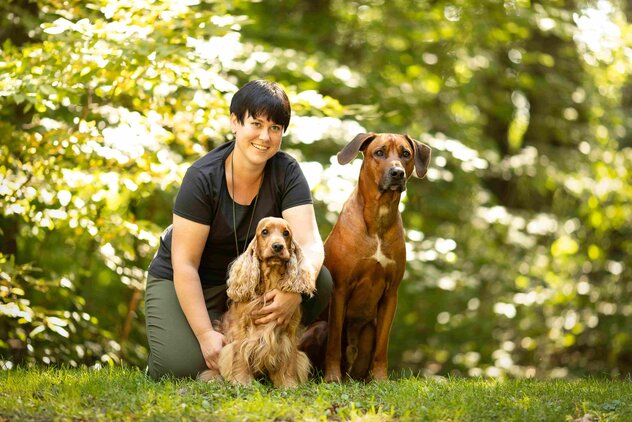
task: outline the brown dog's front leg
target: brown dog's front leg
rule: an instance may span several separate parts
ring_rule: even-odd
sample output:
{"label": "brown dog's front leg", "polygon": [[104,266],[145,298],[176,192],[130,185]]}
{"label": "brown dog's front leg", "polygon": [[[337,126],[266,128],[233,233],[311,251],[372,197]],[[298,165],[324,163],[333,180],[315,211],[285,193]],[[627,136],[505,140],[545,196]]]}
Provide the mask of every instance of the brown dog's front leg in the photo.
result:
{"label": "brown dog's front leg", "polygon": [[387,291],[378,307],[376,338],[376,346],[372,364],[371,373],[373,379],[380,380],[386,380],[388,376],[387,368],[388,364],[387,360],[388,346],[390,331],[394,317],[397,304],[397,288]]}
{"label": "brown dog's front leg", "polygon": [[330,382],[341,382],[341,361],[342,333],[344,320],[345,306],[345,295],[341,292],[334,289],[334,291],[331,297],[328,331],[325,371],[325,381]]}

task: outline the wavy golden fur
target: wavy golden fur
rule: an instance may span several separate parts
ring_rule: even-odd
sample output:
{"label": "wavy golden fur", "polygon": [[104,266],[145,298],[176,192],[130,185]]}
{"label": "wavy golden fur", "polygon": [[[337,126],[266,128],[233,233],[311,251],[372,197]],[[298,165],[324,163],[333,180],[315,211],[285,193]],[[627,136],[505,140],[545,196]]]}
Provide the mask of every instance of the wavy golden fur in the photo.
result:
{"label": "wavy golden fur", "polygon": [[273,289],[311,295],[314,291],[314,275],[309,265],[305,265],[300,247],[293,239],[289,226],[284,219],[268,217],[261,220],[258,225],[255,236],[245,252],[232,263],[229,271],[227,295],[232,302],[221,323],[226,345],[220,353],[218,361],[219,371],[208,370],[198,375],[199,379],[208,380],[222,378],[231,382],[245,384],[253,380],[257,375],[267,375],[276,387],[295,387],[307,380],[310,369],[309,360],[305,354],[298,350],[298,336],[297,332],[301,318],[300,306],[286,325],[281,326],[274,322],[258,325],[254,324],[252,314],[265,305],[263,294]]}

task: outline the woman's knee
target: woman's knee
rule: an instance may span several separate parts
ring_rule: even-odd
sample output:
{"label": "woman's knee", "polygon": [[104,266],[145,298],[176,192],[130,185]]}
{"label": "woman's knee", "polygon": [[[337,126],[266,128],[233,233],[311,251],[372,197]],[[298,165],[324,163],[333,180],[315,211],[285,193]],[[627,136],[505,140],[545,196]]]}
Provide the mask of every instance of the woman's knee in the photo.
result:
{"label": "woman's knee", "polygon": [[180,358],[180,359],[172,357],[166,360],[159,359],[159,357],[152,353],[150,356],[148,363],[148,375],[155,380],[159,380],[166,376],[171,376],[179,378],[196,378],[199,373],[207,369],[203,361],[199,362],[198,356],[191,356],[189,360],[185,357]]}

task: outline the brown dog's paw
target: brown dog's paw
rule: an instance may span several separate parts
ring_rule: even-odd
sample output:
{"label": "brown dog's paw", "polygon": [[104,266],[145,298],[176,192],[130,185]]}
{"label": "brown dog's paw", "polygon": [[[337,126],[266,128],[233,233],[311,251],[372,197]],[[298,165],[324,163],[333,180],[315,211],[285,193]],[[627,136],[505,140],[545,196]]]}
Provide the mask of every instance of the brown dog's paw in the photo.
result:
{"label": "brown dog's paw", "polygon": [[325,382],[332,383],[340,383],[342,380],[342,378],[340,370],[332,370],[328,368],[325,373]]}
{"label": "brown dog's paw", "polygon": [[374,368],[371,372],[371,379],[378,381],[381,381],[388,380],[388,374],[386,368]]}

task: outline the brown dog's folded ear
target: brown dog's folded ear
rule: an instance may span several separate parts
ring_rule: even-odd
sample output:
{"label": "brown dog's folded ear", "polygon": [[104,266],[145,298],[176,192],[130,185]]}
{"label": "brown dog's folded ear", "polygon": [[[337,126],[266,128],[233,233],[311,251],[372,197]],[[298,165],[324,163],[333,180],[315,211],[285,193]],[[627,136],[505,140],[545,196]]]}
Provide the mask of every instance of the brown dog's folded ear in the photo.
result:
{"label": "brown dog's folded ear", "polygon": [[405,135],[406,139],[410,142],[413,147],[415,152],[414,156],[415,162],[415,173],[418,178],[423,178],[427,173],[431,156],[431,148],[425,144],[422,143],[414,139],[407,135]]}
{"label": "brown dog's folded ear", "polygon": [[371,132],[372,133],[361,133],[359,134],[337,154],[338,162],[342,165],[346,164],[350,162],[354,159],[365,144],[373,140],[376,136],[376,134]]}

